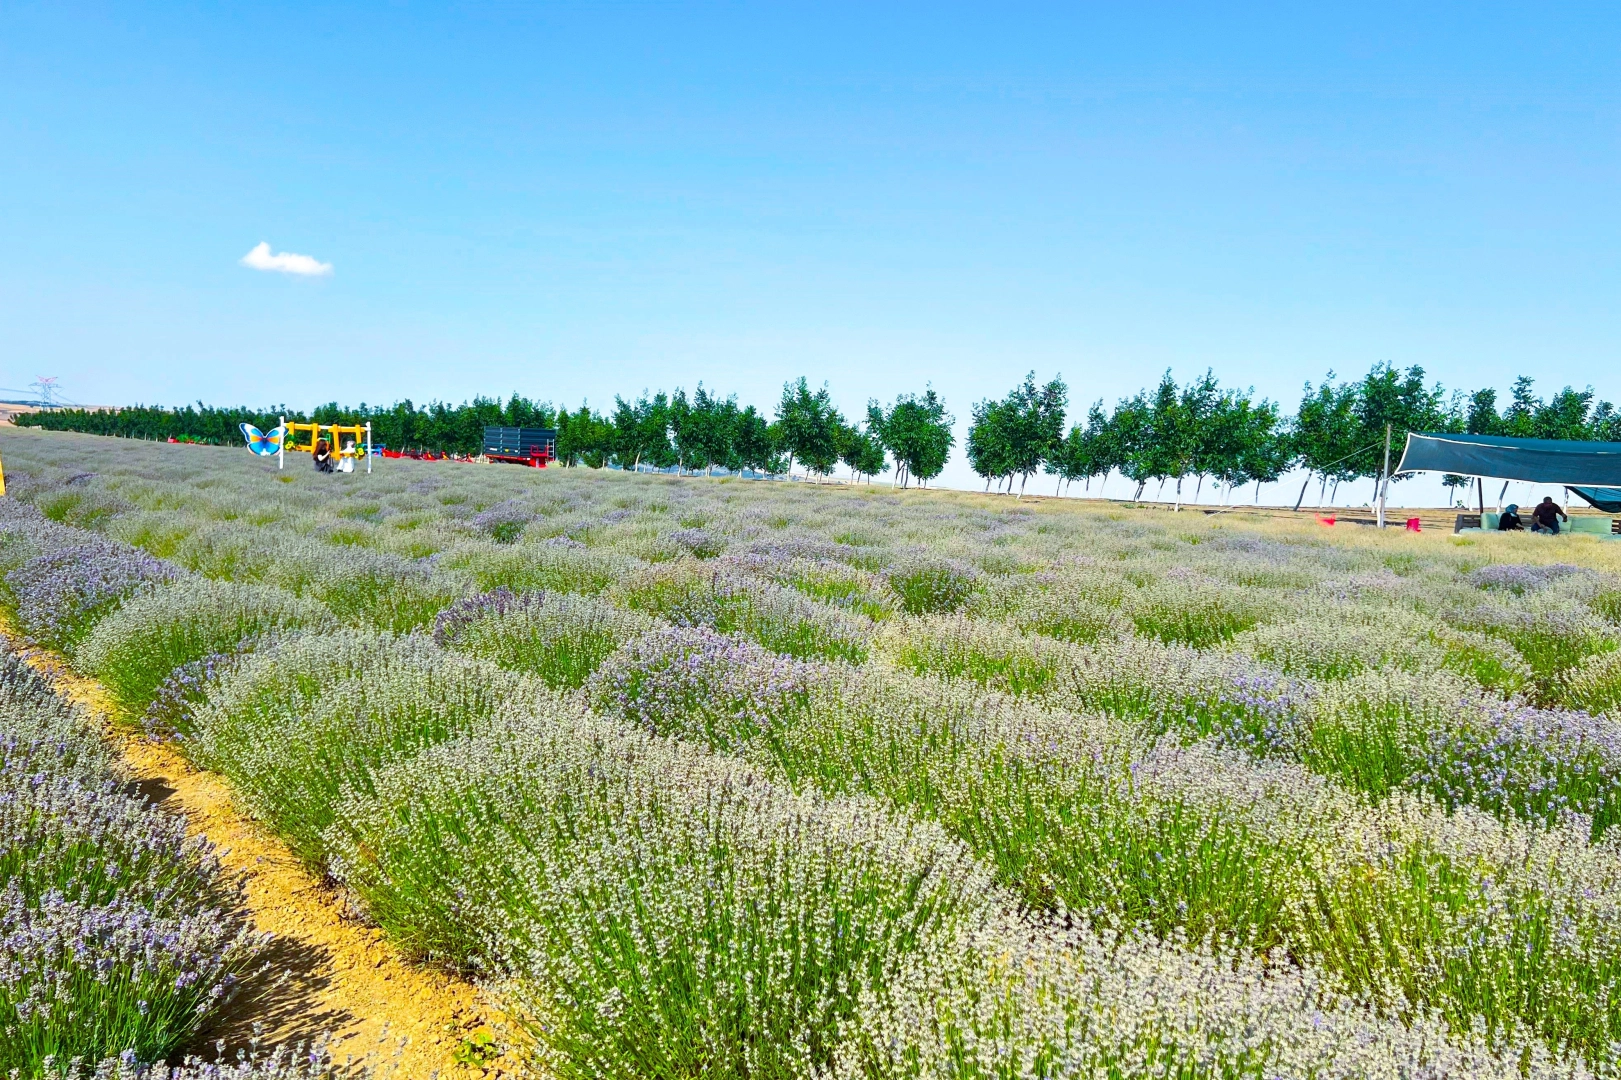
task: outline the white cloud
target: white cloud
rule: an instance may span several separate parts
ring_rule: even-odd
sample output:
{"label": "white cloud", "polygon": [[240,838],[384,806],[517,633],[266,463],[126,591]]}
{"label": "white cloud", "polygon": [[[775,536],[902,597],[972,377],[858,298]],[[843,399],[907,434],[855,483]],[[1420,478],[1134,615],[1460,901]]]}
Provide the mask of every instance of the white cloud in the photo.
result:
{"label": "white cloud", "polygon": [[311,256],[284,252],[272,254],[268,242],[261,242],[240,260],[240,264],[249,268],[265,271],[275,271],[305,276],[327,276],[333,273],[333,264],[320,262]]}

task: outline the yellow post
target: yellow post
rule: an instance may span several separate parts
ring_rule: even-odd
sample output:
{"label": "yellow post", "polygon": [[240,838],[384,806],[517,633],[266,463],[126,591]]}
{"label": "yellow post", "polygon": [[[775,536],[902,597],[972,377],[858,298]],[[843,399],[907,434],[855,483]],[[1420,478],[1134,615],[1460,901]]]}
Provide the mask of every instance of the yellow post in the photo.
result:
{"label": "yellow post", "polygon": [[4,478],[3,465],[0,465],[0,497],[5,497],[5,482]]}

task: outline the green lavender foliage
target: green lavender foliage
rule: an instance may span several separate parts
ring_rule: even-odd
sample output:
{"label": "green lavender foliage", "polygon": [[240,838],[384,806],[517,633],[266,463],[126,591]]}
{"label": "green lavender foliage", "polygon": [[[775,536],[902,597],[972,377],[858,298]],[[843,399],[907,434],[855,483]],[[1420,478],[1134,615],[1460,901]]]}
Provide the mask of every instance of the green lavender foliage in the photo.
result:
{"label": "green lavender foliage", "polygon": [[260,636],[300,627],[332,623],[333,616],[316,603],[270,587],[196,578],[184,579],[129,601],[89,632],[76,653],[76,664],[102,682],[125,717],[140,717],[174,669],[214,654],[233,652],[244,642]]}
{"label": "green lavender foliage", "polygon": [[6,451],[14,491],[49,514],[0,512],[0,570],[98,535],[133,545],[187,573],[93,613],[74,662],[104,676],[128,716],[159,697],[163,723],[317,868],[343,881],[369,916],[414,952],[488,977],[541,1042],[540,1065],[564,1075],[932,1076],[1075,1075],[1575,1075],[1616,1066],[1618,956],[1612,665],[1620,560],[1596,538],[1412,538],[923,493],[390,462],[372,478],[281,473],[223,451],[113,444],[85,474],[83,438],[24,433]]}

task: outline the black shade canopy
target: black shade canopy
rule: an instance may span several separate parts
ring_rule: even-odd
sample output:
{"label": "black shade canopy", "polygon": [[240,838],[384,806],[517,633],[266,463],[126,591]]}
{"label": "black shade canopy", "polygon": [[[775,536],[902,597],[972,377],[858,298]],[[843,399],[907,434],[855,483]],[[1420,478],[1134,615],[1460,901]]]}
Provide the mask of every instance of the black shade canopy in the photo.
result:
{"label": "black shade canopy", "polygon": [[1497,436],[1410,433],[1395,473],[1431,471],[1573,486],[1621,487],[1621,443],[1503,437]]}
{"label": "black shade canopy", "polygon": [[1621,513],[1621,488],[1571,486],[1569,490],[1602,512],[1612,514]]}

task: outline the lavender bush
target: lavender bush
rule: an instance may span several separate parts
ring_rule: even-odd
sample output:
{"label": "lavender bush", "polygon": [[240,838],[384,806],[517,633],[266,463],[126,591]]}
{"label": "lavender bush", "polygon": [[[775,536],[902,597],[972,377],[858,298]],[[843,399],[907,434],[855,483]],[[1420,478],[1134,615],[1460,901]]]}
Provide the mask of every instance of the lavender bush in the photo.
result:
{"label": "lavender bush", "polygon": [[1540,590],[1555,581],[1581,572],[1579,567],[1561,563],[1540,565],[1495,563],[1484,566],[1467,574],[1468,582],[1482,589],[1506,592],[1516,595],[1523,595]]}
{"label": "lavender bush", "polygon": [[93,624],[141,588],[175,580],[180,574],[174,566],[126,545],[93,537],[89,542],[68,546],[36,557],[5,575],[5,584],[14,601],[19,622],[29,635],[43,643],[70,650]]}
{"label": "lavender bush", "polygon": [[104,683],[122,713],[129,718],[141,717],[167,679],[179,666],[215,654],[235,651],[242,641],[275,630],[328,623],[332,615],[319,605],[277,589],[201,579],[184,579],[136,597],[95,625],[76,650],[75,663]]}
{"label": "lavender bush", "polygon": [[1039,635],[1026,635],[999,624],[953,616],[899,618],[886,624],[879,640],[881,654],[905,670],[952,679],[963,678],[1010,694],[1039,694],[1055,683],[1061,671],[1074,661],[1073,654],[1060,643]]}
{"label": "lavender bush", "polygon": [[633,726],[659,735],[674,734],[695,738],[717,748],[730,749],[789,725],[804,703],[813,667],[773,654],[746,640],[724,636],[704,627],[676,628],[653,632],[635,640],[611,658],[593,678],[587,690],[596,708]]}
{"label": "lavender bush", "polygon": [[590,597],[541,592],[516,594],[503,587],[451,605],[436,616],[433,635],[439,645],[491,660],[500,666],[537,675],[552,688],[579,688],[620,645],[657,627],[657,621],[638,612],[626,611]]}
{"label": "lavender bush", "polygon": [[117,1054],[129,1065],[159,1061],[195,1032],[232,994],[265,945],[240,916],[240,895],[205,844],[187,838],[185,823],[150,806],[122,783],[94,728],[9,652],[0,656],[0,1068],[35,1074],[69,1067],[74,1059],[99,1060]]}
{"label": "lavender bush", "polygon": [[1490,602],[1448,612],[1447,618],[1462,629],[1477,630],[1508,642],[1519,652],[1534,673],[1539,695],[1549,702],[1557,698],[1561,676],[1588,657],[1615,650],[1621,642],[1621,635],[1579,603],[1540,594],[1517,601],[1514,605]]}
{"label": "lavender bush", "polygon": [[450,553],[441,565],[444,570],[465,573],[471,577],[480,591],[507,588],[515,592],[539,590],[591,594],[600,593],[632,572],[639,562],[618,553],[600,551],[564,537],[553,537],[545,540],[503,545],[481,545]]}
{"label": "lavender bush", "polygon": [[332,807],[349,789],[367,790],[380,770],[455,736],[488,724],[554,709],[558,700],[537,681],[440,648],[420,637],[403,643],[393,635],[350,632],[337,635],[293,635],[252,653],[207,688],[205,701],[192,710],[180,744],[187,756],[229,778],[251,811],[274,827],[300,856],[320,867],[326,856]]}
{"label": "lavender bush", "polygon": [[1595,840],[1610,828],[1621,808],[1621,725],[1580,712],[1540,709],[1502,700],[1440,672],[1417,675],[1385,672],[1366,676],[1322,692],[1315,701],[1301,758],[1317,771],[1341,777],[1347,784],[1378,799],[1397,789],[1429,792],[1450,808],[1469,804],[1500,816],[1555,823],[1572,813],[1588,818]]}
{"label": "lavender bush", "polygon": [[966,605],[981,585],[979,572],[969,565],[956,560],[925,556],[912,556],[886,568],[881,577],[895,596],[900,607],[910,615],[953,612]]}
{"label": "lavender bush", "polygon": [[480,512],[471,519],[471,525],[498,543],[511,544],[522,535],[524,529],[536,516],[532,510],[516,499],[507,499]]}
{"label": "lavender bush", "polygon": [[654,566],[633,575],[614,590],[613,596],[628,607],[653,614],[681,627],[709,627],[721,633],[742,633],[770,650],[805,659],[864,661],[868,654],[869,623],[863,617],[808,599],[792,589],[777,586],[727,568],[712,570],[688,560]]}

